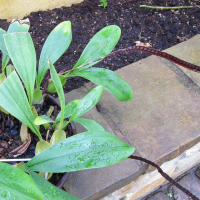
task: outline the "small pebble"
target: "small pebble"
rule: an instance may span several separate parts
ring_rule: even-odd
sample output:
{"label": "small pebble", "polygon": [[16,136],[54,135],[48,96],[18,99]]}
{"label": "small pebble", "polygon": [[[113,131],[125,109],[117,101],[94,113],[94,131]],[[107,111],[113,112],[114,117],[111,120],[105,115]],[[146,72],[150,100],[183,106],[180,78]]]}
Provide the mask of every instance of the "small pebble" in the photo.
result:
{"label": "small pebble", "polygon": [[11,130],[11,134],[14,135],[15,135],[19,132],[16,130]]}

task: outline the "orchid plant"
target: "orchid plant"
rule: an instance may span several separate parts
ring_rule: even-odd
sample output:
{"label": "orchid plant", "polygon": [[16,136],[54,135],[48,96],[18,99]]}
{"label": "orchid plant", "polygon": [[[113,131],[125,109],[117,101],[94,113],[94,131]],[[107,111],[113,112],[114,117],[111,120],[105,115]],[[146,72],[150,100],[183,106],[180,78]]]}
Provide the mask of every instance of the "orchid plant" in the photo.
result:
{"label": "orchid plant", "polygon": [[[7,32],[0,28],[0,49],[3,53],[2,62],[2,79],[0,87],[0,105],[3,110],[17,118],[22,122],[22,126],[21,131],[24,142],[28,136],[28,128],[39,137],[35,152],[36,156],[26,163],[21,162],[15,167],[5,163],[0,163],[0,193],[1,199],[49,199],[77,199],[77,198],[57,188],[45,179],[51,176],[51,173],[57,173],[109,166],[125,159],[133,153],[135,148],[121,141],[110,133],[106,132],[102,126],[96,122],[90,119],[80,118],[80,116],[95,106],[100,99],[104,89],[109,90],[119,101],[127,101],[132,99],[133,95],[131,88],[128,84],[115,73],[109,70],[91,67],[96,63],[102,61],[98,59],[110,53],[118,42],[121,32],[118,26],[108,26],[99,31],[90,41],[83,52],[79,60],[71,70],[61,75],[57,73],[53,64],[58,60],[70,45],[72,38],[71,23],[68,21],[63,22],[55,27],[46,40],[40,56],[38,69],[36,72],[36,55],[34,45],[30,34],[28,33],[29,25],[28,21],[13,20]],[[49,116],[43,115],[39,116],[34,106],[36,104],[42,104],[43,100],[41,85],[44,76],[48,69],[50,69],[51,79],[47,88],[48,92],[57,92],[62,109],[54,121]],[[99,85],[88,93],[83,99],[75,100],[65,106],[63,86],[66,82],[68,77],[73,76],[83,76],[83,73],[85,78]],[[65,129],[68,123],[74,121],[81,124],[89,131],[70,137],[66,139]],[[44,141],[40,132],[39,126],[42,125],[48,129],[51,123],[54,131],[50,141]],[[7,64],[11,58],[13,66]],[[36,172],[41,172],[39,176]],[[65,118],[70,117],[68,121]]]}

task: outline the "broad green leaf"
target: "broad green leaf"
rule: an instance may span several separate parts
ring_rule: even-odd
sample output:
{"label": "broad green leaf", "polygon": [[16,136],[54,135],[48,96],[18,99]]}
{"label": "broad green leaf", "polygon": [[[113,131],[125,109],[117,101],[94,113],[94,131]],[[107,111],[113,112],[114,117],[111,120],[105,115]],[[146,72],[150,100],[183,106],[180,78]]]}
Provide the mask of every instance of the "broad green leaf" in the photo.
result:
{"label": "broad green leaf", "polygon": [[9,55],[8,55],[4,53],[3,52],[2,61],[2,74],[5,74],[5,68],[8,63],[10,59]]}
{"label": "broad green leaf", "polygon": [[16,69],[26,88],[29,99],[29,103],[32,104],[33,94],[35,82],[36,68],[36,55],[34,45],[31,37],[29,33],[12,33],[10,34],[5,34],[4,36],[4,40],[10,57]]}
{"label": "broad green leaf", "polygon": [[4,41],[3,34],[6,34],[6,31],[1,28],[0,29],[0,50],[7,55],[8,55],[8,54]]}
{"label": "broad green leaf", "polygon": [[37,117],[34,122],[36,126],[37,125],[40,125],[49,123],[53,123],[55,121],[53,120],[49,117],[45,115],[41,115]]}
{"label": "broad green leaf", "polygon": [[7,66],[6,67],[6,72],[7,78],[14,70],[14,66],[10,65],[9,65]]}
{"label": "broad green leaf", "polygon": [[30,26],[30,22],[28,18],[24,20],[15,20],[17,19],[12,20],[11,24],[10,24],[8,29],[7,32],[8,33],[23,32],[28,32]]}
{"label": "broad green leaf", "polygon": [[128,101],[132,99],[133,97],[133,93],[131,88],[129,84],[126,82],[114,72],[110,70],[101,68],[90,68],[80,71],[78,71],[74,70],[71,74],[70,72],[68,76],[79,76],[87,79],[99,85],[103,85],[106,90],[107,90],[117,98],[118,100],[123,101]]}
{"label": "broad green leaf", "polygon": [[34,123],[34,117],[33,115],[26,96],[24,89],[20,80],[16,72],[14,70],[0,86],[0,106],[2,107],[18,119],[29,127],[33,132],[37,134],[41,140],[41,136],[39,131],[37,127]]}
{"label": "broad green leaf", "polygon": [[70,119],[70,121],[72,121],[76,118],[82,115],[88,111],[94,106],[97,104],[101,97],[103,92],[103,86],[97,86],[97,87],[90,91],[80,102],[74,111]]}
{"label": "broad green leaf", "polygon": [[[66,118],[72,115],[72,114],[79,103],[80,103],[81,99],[77,99],[79,100],[75,100],[71,102],[65,106],[64,117],[65,118]],[[58,122],[59,121],[61,116],[61,112],[60,111],[56,118],[55,122]]]}
{"label": "broad green leaf", "polygon": [[[83,52],[81,56],[78,61],[73,68],[76,68],[82,65],[86,64],[99,58],[108,54],[113,50],[117,43],[120,37],[121,33],[121,31],[119,27],[115,25],[111,25],[104,28],[95,34],[86,47]],[[87,67],[91,66],[101,61],[98,61],[91,64],[87,65]]]}
{"label": "broad green leaf", "polygon": [[[16,20],[14,19],[11,23],[8,29],[7,33],[22,32],[28,32],[30,25],[29,19],[28,18],[24,20]],[[8,56],[8,52],[4,53],[3,52],[2,65],[2,73],[5,73],[5,71],[4,71],[6,66],[8,63],[10,59],[9,54]]]}
{"label": "broad green leaf", "polygon": [[60,125],[60,129],[62,129],[62,125],[64,118],[65,101],[64,91],[63,90],[61,82],[55,68],[50,60],[48,61],[50,62],[48,62],[51,74],[51,77],[54,83],[59,99],[61,107],[61,114]]}
{"label": "broad green leaf", "polygon": [[90,119],[81,118],[77,118],[72,121],[82,124],[88,131],[105,131],[103,127],[95,121]]}
{"label": "broad green leaf", "polygon": [[133,152],[135,148],[121,141],[110,133],[102,131],[95,131],[91,132],[86,132],[75,135],[68,138],[52,146],[36,156],[26,164],[31,170],[35,171],[50,172],[54,173],[61,172],[66,172],[92,168],[98,168],[108,166],[119,162],[125,159],[130,156]]}
{"label": "broad green leaf", "polygon": [[37,144],[35,150],[35,155],[38,155],[42,152],[47,149],[51,146],[49,142],[45,141],[41,141],[37,142]]}
{"label": "broad green leaf", "polygon": [[42,51],[40,57],[38,70],[38,74],[36,80],[37,84],[37,88],[39,88],[40,85],[45,74],[48,69],[47,56],[48,56],[50,60],[54,63],[59,59],[69,46],[71,42],[72,38],[71,23],[70,21],[65,21],[56,26],[50,34],[45,42],[44,47],[43,45]]}
{"label": "broad green leaf", "polygon": [[33,104],[42,104],[43,101],[42,92],[40,89],[36,89],[35,91],[34,89],[33,96]]}
{"label": "broad green leaf", "polygon": [[33,180],[37,185],[39,189],[43,195],[46,200],[79,200],[79,199],[64,191],[53,185],[49,182],[43,178],[39,175],[32,171],[28,168],[27,169],[28,173],[29,173]]}
{"label": "broad green leaf", "polygon": [[[48,92],[55,93],[56,91],[55,85],[54,84],[52,80],[51,82],[49,82],[47,90]],[[66,80],[65,76],[61,75],[59,75],[59,77],[62,85],[63,87],[66,82]]]}
{"label": "broad green leaf", "polygon": [[43,200],[43,198],[42,194],[30,176],[25,173],[19,169],[9,164],[4,163],[0,162],[0,199],[3,200]]}
{"label": "broad green leaf", "polygon": [[50,141],[50,144],[53,145],[65,139],[66,139],[66,132],[62,130],[56,130],[53,134]]}

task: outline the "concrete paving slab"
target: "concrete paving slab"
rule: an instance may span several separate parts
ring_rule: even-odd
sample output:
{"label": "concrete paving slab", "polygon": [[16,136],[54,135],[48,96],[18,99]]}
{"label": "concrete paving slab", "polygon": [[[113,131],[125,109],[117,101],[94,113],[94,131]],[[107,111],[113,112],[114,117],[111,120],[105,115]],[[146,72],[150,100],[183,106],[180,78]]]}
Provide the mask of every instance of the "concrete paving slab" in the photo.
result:
{"label": "concrete paving slab", "polygon": [[[200,51],[200,45],[198,45],[200,42],[200,34],[197,35],[186,42],[181,43],[164,51],[165,52],[169,53],[181,59],[185,59],[184,60],[195,64],[200,66],[200,57],[199,59]],[[199,86],[200,86],[200,74],[187,69],[180,66],[176,64],[173,65],[175,65],[185,73],[193,82]],[[169,62],[164,59],[161,58],[162,61],[166,63],[164,64],[170,65]]]}
{"label": "concrete paving slab", "polygon": [[[200,141],[199,128],[200,122],[199,118],[200,114],[198,111],[200,107],[200,90],[188,77],[181,74],[177,74],[167,66],[158,58],[154,56],[151,56],[117,71],[116,72],[130,84],[133,90],[134,95],[132,100],[128,102],[119,102],[109,93],[105,91],[100,101],[103,116],[112,128],[112,123],[116,126],[129,143],[136,147],[140,155],[153,161],[159,164],[161,164],[176,157],[185,150],[196,144]],[[93,83],[89,83],[85,85],[89,90],[94,87]]]}

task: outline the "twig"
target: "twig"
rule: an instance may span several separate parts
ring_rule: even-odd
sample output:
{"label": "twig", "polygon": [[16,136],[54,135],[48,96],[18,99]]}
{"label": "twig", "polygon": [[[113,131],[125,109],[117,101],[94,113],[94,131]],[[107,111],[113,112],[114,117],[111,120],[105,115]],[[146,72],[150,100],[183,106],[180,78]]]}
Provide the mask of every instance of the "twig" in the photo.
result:
{"label": "twig", "polygon": [[129,155],[129,158],[137,160],[139,160],[146,163],[151,165],[156,168],[161,175],[167,180],[183,192],[192,199],[194,200],[198,200],[200,199],[186,189],[176,182],[164,172],[163,171],[158,165],[151,161],[141,157],[131,155],[130,157]]}
{"label": "twig", "polygon": [[96,5],[89,2],[85,0],[84,1],[84,2],[94,7],[100,7],[100,5]]}
{"label": "twig", "polygon": [[140,46],[131,46],[129,47],[124,49],[120,49],[109,54],[105,56],[99,58],[86,64],[85,64],[62,73],[62,74],[66,74],[70,72],[72,73],[74,70],[82,68],[93,63],[103,59],[112,55],[118,54],[119,53],[126,52],[137,51],[146,53],[158,56],[164,58],[181,66],[188,69],[193,71],[196,72],[200,72],[200,66],[184,61],[176,57],[164,52],[162,52],[158,50],[146,47]]}
{"label": "twig", "polygon": [[140,5],[141,8],[145,8],[156,9],[162,9],[160,10],[168,9],[172,9],[170,10],[175,9],[183,9],[190,8],[194,8],[194,6],[184,6],[170,7],[166,7],[152,6],[144,5]]}

